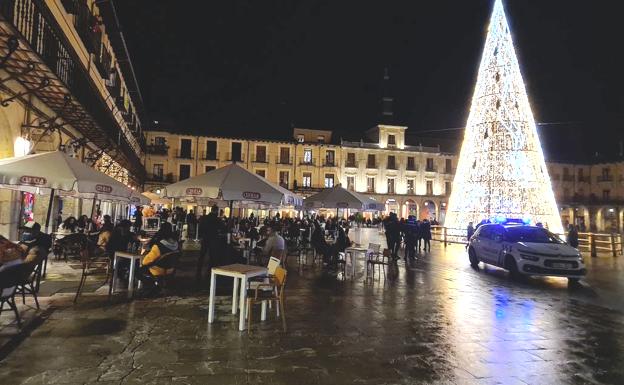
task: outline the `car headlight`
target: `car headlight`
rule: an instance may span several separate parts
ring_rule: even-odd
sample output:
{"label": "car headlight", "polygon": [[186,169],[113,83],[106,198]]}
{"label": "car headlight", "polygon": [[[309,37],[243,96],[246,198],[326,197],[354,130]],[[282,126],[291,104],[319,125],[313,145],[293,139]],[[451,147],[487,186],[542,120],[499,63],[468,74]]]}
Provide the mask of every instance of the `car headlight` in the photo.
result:
{"label": "car headlight", "polygon": [[534,261],[538,261],[539,259],[539,257],[525,254],[520,254],[521,259],[526,260]]}

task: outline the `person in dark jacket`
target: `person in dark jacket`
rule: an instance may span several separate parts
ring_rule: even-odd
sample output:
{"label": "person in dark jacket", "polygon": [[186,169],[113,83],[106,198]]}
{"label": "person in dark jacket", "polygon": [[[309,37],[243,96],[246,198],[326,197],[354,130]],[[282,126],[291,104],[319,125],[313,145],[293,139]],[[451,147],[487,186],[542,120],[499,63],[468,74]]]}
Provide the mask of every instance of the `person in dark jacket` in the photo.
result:
{"label": "person in dark jacket", "polygon": [[206,257],[206,253],[208,253],[208,267],[216,266],[217,262],[217,258],[220,250],[224,249],[226,232],[225,225],[223,221],[217,215],[219,211],[218,206],[212,206],[209,214],[201,217],[199,221],[199,232],[201,239],[200,255],[199,256],[196,275],[197,282],[201,281],[203,273],[203,267]]}
{"label": "person in dark jacket", "polygon": [[467,241],[466,248],[468,248],[468,243],[470,240],[475,231],[475,229],[473,225],[473,222],[469,222],[467,229],[466,238]]}
{"label": "person in dark jacket", "polygon": [[403,232],[404,236],[405,246],[405,260],[409,259],[407,258],[414,259],[415,253],[416,240],[418,230],[415,219],[414,215],[409,215],[407,220],[404,224]]}
{"label": "person in dark jacket", "polygon": [[432,235],[431,230],[430,222],[426,219],[422,222],[421,226],[421,230],[422,238],[424,242],[424,244],[423,248],[425,252],[430,252]]}
{"label": "person in dark jacket", "polygon": [[578,249],[579,243],[578,232],[575,226],[571,224],[568,225],[567,243],[571,246]]}
{"label": "person in dark jacket", "polygon": [[398,221],[396,213],[392,212],[384,222],[385,232],[388,248],[391,254],[394,259],[398,259],[398,252],[400,245],[400,233],[401,229]]}

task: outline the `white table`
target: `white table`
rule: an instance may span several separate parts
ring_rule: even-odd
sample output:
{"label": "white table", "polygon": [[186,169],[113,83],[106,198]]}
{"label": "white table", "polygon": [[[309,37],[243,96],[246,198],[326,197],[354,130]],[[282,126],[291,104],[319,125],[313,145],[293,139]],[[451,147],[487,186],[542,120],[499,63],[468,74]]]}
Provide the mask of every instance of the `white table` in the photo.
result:
{"label": "white table", "polygon": [[354,247],[349,247],[345,249],[345,258],[347,254],[350,255],[350,259],[352,267],[352,278],[354,278],[356,273],[356,260],[355,255],[362,254],[364,255],[364,261],[365,265],[367,263],[366,258],[366,254],[368,250],[368,249],[364,247],[360,247],[352,246]]}
{"label": "white table", "polygon": [[[130,267],[128,285],[128,297],[131,298],[133,294],[134,288],[135,267],[136,263],[135,262],[136,260],[141,261],[143,255],[134,254],[126,252],[115,252],[114,256],[113,267],[112,289],[112,293],[114,293],[117,276],[118,269],[117,268],[117,263],[119,258],[126,258],[130,260]],[[140,288],[140,281],[139,286]]]}
{"label": "white table", "polygon": [[[232,301],[232,314],[235,314],[240,307],[239,324],[239,331],[245,330],[246,309],[247,295],[247,282],[251,277],[264,276],[268,274],[268,268],[242,264],[232,264],[228,265],[212,268],[211,273],[209,306],[208,322],[213,324],[214,316],[216,281],[218,275],[231,277],[234,278]],[[266,302],[262,303],[262,319],[266,318]]]}

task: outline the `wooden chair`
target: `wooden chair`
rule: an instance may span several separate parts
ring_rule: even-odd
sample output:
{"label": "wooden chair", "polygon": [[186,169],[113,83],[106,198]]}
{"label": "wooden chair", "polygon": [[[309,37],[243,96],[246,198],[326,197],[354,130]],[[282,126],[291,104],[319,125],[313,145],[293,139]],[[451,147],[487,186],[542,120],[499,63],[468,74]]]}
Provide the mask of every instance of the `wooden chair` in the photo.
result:
{"label": "wooden chair", "polygon": [[0,272],[0,314],[2,313],[5,303],[9,305],[9,307],[14,312],[18,327],[21,327],[21,320],[15,301],[15,297],[18,285],[31,275],[33,268],[32,264],[26,263],[22,263],[16,265],[10,266],[1,271]]}
{"label": "wooden chair", "polygon": [[267,301],[270,303],[275,302],[278,314],[278,316],[281,315],[282,323],[284,332],[287,331],[284,307],[284,294],[287,272],[285,268],[277,267],[273,276],[269,278],[269,283],[261,283],[253,290],[249,290],[247,304],[248,328],[248,333],[251,333],[252,313],[252,305]]}
{"label": "wooden chair", "polygon": [[112,262],[110,257],[108,254],[104,253],[98,256],[95,251],[95,245],[87,239],[82,245],[82,248],[80,252],[80,267],[82,271],[80,282],[73,302],[76,303],[83,289],[87,279],[90,276],[101,275],[105,274],[106,278],[103,284],[109,282],[112,271]]}
{"label": "wooden chair", "polygon": [[28,269],[24,268],[23,275],[21,276],[15,292],[16,295],[21,294],[24,305],[25,301],[26,294],[32,295],[34,299],[37,309],[40,308],[37,296],[37,293],[39,288],[38,284],[40,275],[42,271],[43,259],[38,262],[34,261],[29,263],[25,263],[29,268]]}

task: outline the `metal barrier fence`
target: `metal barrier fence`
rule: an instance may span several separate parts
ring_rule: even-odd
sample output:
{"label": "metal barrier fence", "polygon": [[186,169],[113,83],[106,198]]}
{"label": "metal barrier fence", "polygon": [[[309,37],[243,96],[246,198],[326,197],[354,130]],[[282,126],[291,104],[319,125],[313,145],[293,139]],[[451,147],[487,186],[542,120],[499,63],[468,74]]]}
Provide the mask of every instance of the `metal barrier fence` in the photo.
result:
{"label": "metal barrier fence", "polygon": [[[619,255],[623,255],[624,251],[623,235],[618,233],[579,233],[579,245],[578,250],[588,252],[593,258],[600,252],[608,253],[615,257]],[[466,229],[451,228],[435,225],[431,227],[432,237],[432,241],[437,241],[443,243],[445,247],[449,244],[467,244]],[[559,234],[560,236],[565,234]]]}

